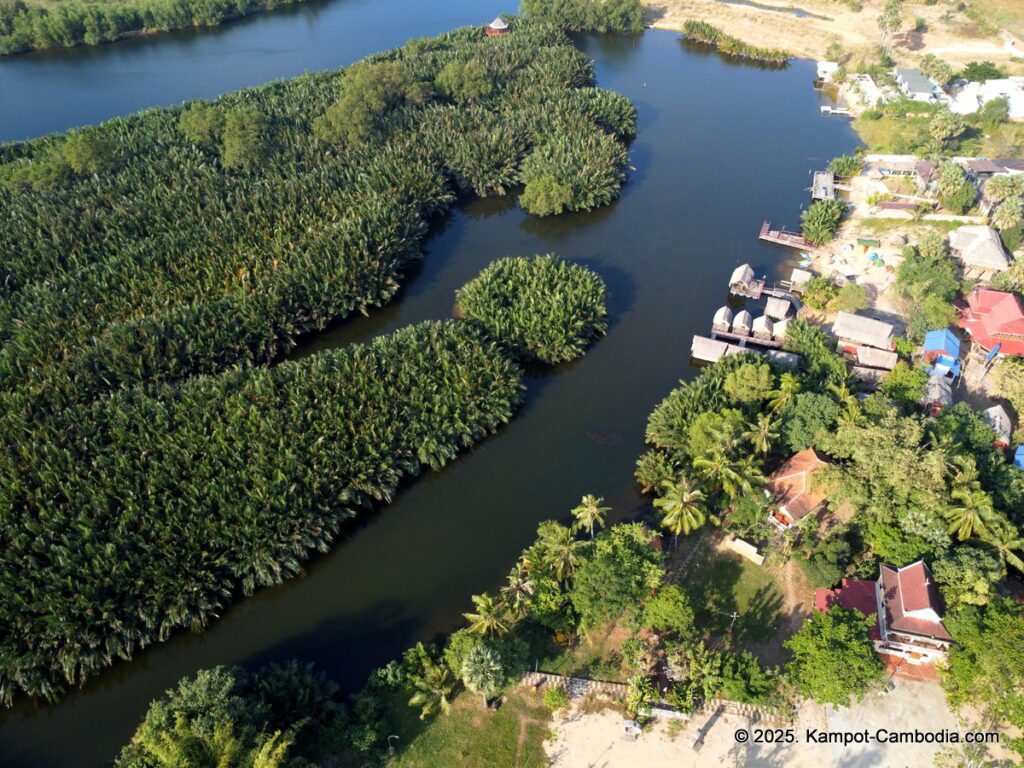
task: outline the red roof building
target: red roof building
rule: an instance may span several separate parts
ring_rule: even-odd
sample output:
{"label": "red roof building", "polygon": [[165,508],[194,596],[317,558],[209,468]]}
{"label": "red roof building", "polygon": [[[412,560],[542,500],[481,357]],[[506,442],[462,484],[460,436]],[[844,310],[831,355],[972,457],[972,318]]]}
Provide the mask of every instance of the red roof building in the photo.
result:
{"label": "red roof building", "polygon": [[952,638],[942,622],[942,603],[928,567],[922,560],[902,568],[882,565],[878,581],[844,579],[839,589],[815,589],[815,609],[824,612],[836,605],[877,619],[869,634],[878,652],[894,674],[921,679],[934,679],[935,664],[946,657]]}
{"label": "red roof building", "polygon": [[826,464],[813,449],[808,448],[794,455],[770,477],[767,489],[778,505],[778,511],[771,515],[770,520],[779,528],[786,529],[821,507],[826,499],[825,493],[819,488],[812,487],[812,478]]}
{"label": "red roof building", "polygon": [[967,306],[961,309],[961,318],[958,325],[968,333],[974,342],[989,352],[998,346],[1001,354],[1024,356],[1024,307],[1019,299],[1014,294],[985,288],[977,288],[967,296]]}

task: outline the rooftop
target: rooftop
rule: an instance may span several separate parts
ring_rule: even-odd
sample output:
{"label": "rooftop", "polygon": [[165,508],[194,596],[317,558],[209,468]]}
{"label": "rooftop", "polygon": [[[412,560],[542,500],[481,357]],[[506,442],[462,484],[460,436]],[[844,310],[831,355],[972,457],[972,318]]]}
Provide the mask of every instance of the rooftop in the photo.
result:
{"label": "rooftop", "polygon": [[922,560],[902,568],[886,565],[881,566],[882,603],[887,628],[897,632],[904,632],[947,641],[953,640],[941,621],[942,605],[938,591],[927,565]]}
{"label": "rooftop", "polygon": [[798,521],[812,512],[827,499],[823,489],[812,487],[812,477],[827,463],[810,447],[794,455],[770,477],[768,486],[778,503],[783,506],[794,521]]}
{"label": "rooftop", "polygon": [[1010,266],[1010,262],[1004,250],[1001,239],[993,228],[982,225],[967,225],[952,231],[949,236],[950,245],[955,255],[968,266],[975,266],[998,271],[1006,270]]}

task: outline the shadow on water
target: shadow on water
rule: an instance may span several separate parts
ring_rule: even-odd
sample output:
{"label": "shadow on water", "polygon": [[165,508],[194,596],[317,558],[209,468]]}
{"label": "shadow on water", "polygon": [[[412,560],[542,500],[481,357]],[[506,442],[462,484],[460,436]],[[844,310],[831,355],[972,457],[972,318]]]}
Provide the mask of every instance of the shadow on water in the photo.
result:
{"label": "shadow on water", "polygon": [[[348,525],[333,550],[310,561],[300,577],[237,602],[202,634],[182,633],[101,674],[53,707],[23,703],[0,716],[0,764],[38,768],[103,765],[130,736],[150,700],[195,670],[219,664],[248,664],[293,657],[317,662],[349,691],[361,685],[369,671],[419,639],[430,639],[457,626],[472,594],[497,586],[542,519],[563,518],[585,492],[605,497],[615,521],[648,511],[632,480],[649,412],[681,378],[694,375],[688,359],[692,334],[706,332],[734,266],[747,261],[774,280],[791,262],[790,253],[758,242],[756,234],[763,218],[792,223],[805,200],[810,159],[848,153],[857,143],[848,123],[820,119],[811,62],[798,61],[781,71],[731,63],[679,46],[677,34],[649,32],[639,38],[578,35],[575,43],[595,61],[599,84],[633,98],[638,107],[640,132],[630,152],[634,168],[618,202],[598,211],[540,220],[527,218],[511,196],[469,203],[438,224],[425,245],[425,256],[393,303],[303,340],[296,355],[362,341],[424,319],[450,317],[455,290],[497,257],[552,252],[593,267],[607,280],[611,312],[609,333],[575,363],[529,373],[524,407],[510,424],[447,466],[404,485],[393,503]],[[65,127],[147,104],[165,103],[295,72],[359,57],[370,44],[377,49],[506,10],[457,0],[442,7],[403,0],[334,0],[319,7],[316,23],[298,24],[302,11],[268,15],[225,28],[217,37],[218,57],[199,40],[195,54],[179,61],[178,45],[147,41],[145,57],[118,54],[80,59],[75,78],[99,82],[122,99],[104,96],[97,107],[69,94],[66,71],[48,85],[52,57],[26,57],[19,62],[21,75],[37,64],[13,103],[6,100],[13,70],[0,62],[1,109],[31,112],[28,103],[46,103],[49,126]],[[19,117],[17,132],[28,131],[33,119]]]}

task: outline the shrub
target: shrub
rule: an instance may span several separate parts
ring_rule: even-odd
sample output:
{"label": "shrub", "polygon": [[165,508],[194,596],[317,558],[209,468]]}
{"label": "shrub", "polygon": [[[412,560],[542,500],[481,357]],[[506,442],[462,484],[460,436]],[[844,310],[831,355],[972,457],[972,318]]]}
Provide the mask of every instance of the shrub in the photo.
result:
{"label": "shrub", "polygon": [[270,127],[265,117],[253,108],[240,108],[230,112],[226,115],[222,134],[221,153],[222,162],[226,168],[251,168],[265,160],[269,148],[269,135]]}
{"label": "shrub", "polygon": [[465,317],[479,324],[495,337],[509,344],[521,358],[549,363],[565,362],[581,356],[588,344],[606,331],[605,286],[600,277],[587,268],[558,260],[552,254],[533,258],[507,258],[495,262],[457,293],[458,307]]}
{"label": "shrub", "polygon": [[643,620],[644,626],[664,632],[670,632],[681,638],[690,637],[694,631],[694,612],[689,599],[683,591],[676,585],[669,584],[661,587],[655,595],[649,600],[644,609]]}
{"label": "shrub", "polygon": [[565,29],[577,31],[619,32],[638,33],[643,30],[645,13],[643,5],[637,0],[522,0],[520,7],[524,16],[552,22]]}
{"label": "shrub", "polygon": [[842,177],[850,177],[859,174],[863,166],[863,159],[857,155],[842,155],[831,160],[827,168],[837,176]]}
{"label": "shrub", "polygon": [[623,178],[627,154],[625,147],[613,137],[601,132],[583,133],[560,133],[534,149],[522,162],[519,180],[526,186],[520,202],[525,210],[540,216],[556,214],[566,210],[573,211],[588,210],[609,204],[616,198]]}
{"label": "shrub", "polygon": [[846,204],[839,200],[818,200],[802,213],[801,220],[803,238],[816,245],[822,245],[833,238],[838,228],[846,209]]}
{"label": "shrub", "polygon": [[803,302],[814,309],[823,310],[832,302],[838,292],[838,288],[832,279],[820,276],[814,276],[805,284],[801,298]]}
{"label": "shrub", "polygon": [[542,696],[544,706],[552,712],[556,712],[569,707],[569,696],[565,689],[560,687],[547,687]]}

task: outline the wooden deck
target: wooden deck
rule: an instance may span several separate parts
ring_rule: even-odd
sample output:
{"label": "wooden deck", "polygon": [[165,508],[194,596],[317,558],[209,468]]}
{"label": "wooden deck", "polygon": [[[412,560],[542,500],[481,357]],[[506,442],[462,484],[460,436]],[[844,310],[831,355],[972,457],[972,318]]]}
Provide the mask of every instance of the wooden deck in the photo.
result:
{"label": "wooden deck", "polygon": [[762,225],[759,236],[760,239],[777,244],[803,250],[813,250],[815,245],[806,240],[799,234],[788,232],[783,229],[775,230],[770,229],[770,220],[765,220]]}
{"label": "wooden deck", "polygon": [[724,339],[736,342],[741,346],[757,346],[774,349],[781,348],[784,342],[780,340],[756,338],[752,336],[746,336],[730,332],[716,330],[712,329],[711,336],[714,339]]}

